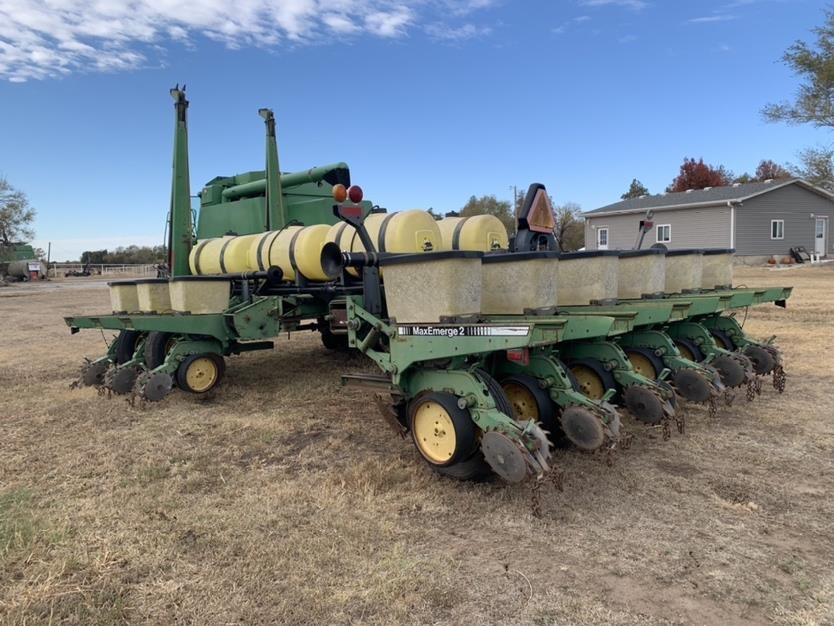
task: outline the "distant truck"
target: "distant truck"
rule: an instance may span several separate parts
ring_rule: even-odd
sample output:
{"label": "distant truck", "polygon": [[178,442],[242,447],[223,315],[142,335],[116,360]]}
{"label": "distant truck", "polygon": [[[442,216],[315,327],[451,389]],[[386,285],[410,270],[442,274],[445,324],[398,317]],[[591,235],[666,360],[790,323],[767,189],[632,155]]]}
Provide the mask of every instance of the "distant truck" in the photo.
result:
{"label": "distant truck", "polygon": [[8,282],[24,281],[34,279],[46,279],[46,264],[36,258],[36,254],[32,246],[28,244],[19,243],[8,246],[0,246],[0,278]]}

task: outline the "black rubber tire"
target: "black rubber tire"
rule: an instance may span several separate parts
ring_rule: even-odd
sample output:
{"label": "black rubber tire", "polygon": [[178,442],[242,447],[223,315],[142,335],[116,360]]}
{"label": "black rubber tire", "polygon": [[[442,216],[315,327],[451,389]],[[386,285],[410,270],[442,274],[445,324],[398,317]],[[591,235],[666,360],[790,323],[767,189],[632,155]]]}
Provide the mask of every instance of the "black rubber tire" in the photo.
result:
{"label": "black rubber tire", "polygon": [[484,369],[477,369],[475,374],[486,386],[496,405],[497,409],[509,417],[513,417],[513,411],[510,402],[499,383],[489,374]]}
{"label": "black rubber tire", "polygon": [[465,460],[449,466],[438,466],[432,465],[433,470],[441,475],[457,480],[478,482],[493,479],[495,475],[491,468],[486,462],[481,451],[477,450],[471,457]]}
{"label": "black rubber tire", "polygon": [[641,355],[650,361],[655,371],[655,376],[653,379],[657,380],[657,378],[665,367],[662,359],[656,355],[654,351],[648,348],[642,347],[629,347],[624,349],[627,356],[631,352]]}
{"label": "black rubber tire", "polygon": [[[460,408],[457,403],[457,397],[449,393],[432,391],[416,396],[408,405],[408,424],[411,435],[418,452],[430,466],[436,469],[442,467],[450,467],[464,459],[469,459],[476,450],[477,442],[476,432],[477,428],[474,423],[468,410]],[[450,458],[442,463],[437,463],[426,457],[420,450],[414,430],[414,417],[417,409],[423,402],[434,402],[440,405],[450,417],[455,431],[455,449]]]}
{"label": "black rubber tire", "polygon": [[321,337],[322,344],[326,349],[341,352],[349,352],[349,339],[347,334],[334,334],[325,320],[319,318],[318,323],[318,327]]}
{"label": "black rubber tire", "polygon": [[[225,372],[225,360],[220,354],[212,353],[202,353],[188,356],[179,366],[174,377],[178,387],[183,390],[198,395],[202,395],[216,388],[222,380]],[[200,391],[193,390],[188,384],[186,374],[188,367],[196,360],[205,357],[211,358],[216,364],[218,369],[217,378],[213,385],[207,389]]]}
{"label": "black rubber tire", "polygon": [[[517,374],[504,377],[500,382],[503,391],[504,385],[511,384],[518,385],[528,391],[533,398],[537,411],[539,417],[536,421],[541,423],[543,428],[548,432],[552,432],[556,422],[554,405],[549,395],[546,390],[542,389],[538,382],[534,377],[524,374]],[[519,422],[519,417],[513,414],[509,415]]]}
{"label": "black rubber tire", "polygon": [[695,362],[700,363],[705,359],[705,355],[698,345],[689,339],[685,338],[674,338],[674,343],[683,346],[689,350],[695,358]]}
{"label": "black rubber tire", "polygon": [[758,375],[765,375],[771,373],[776,365],[776,360],[770,351],[757,345],[750,344],[744,348],[744,354],[751,362],[754,372]]}
{"label": "black rubber tire", "polygon": [[709,330],[718,345],[726,350],[732,352],[736,350],[736,347],[729,335],[721,329],[714,329],[714,328]]}
{"label": "black rubber tire", "polygon": [[[613,374],[605,369],[598,360],[589,358],[566,361],[565,364],[569,370],[576,365],[584,366],[592,370],[597,377],[601,380],[605,390],[612,389],[618,390],[619,396],[619,389],[614,378]],[[584,394],[575,376],[571,371],[571,376],[577,387],[577,391]]]}
{"label": "black rubber tire", "polygon": [[151,331],[146,338],[144,350],[144,359],[146,367],[152,370],[163,364],[167,355],[167,350],[169,342],[173,334],[159,331]]}
{"label": "black rubber tire", "polygon": [[132,330],[121,330],[116,340],[115,361],[118,366],[131,360],[135,351],[136,345],[140,336],[140,331]]}

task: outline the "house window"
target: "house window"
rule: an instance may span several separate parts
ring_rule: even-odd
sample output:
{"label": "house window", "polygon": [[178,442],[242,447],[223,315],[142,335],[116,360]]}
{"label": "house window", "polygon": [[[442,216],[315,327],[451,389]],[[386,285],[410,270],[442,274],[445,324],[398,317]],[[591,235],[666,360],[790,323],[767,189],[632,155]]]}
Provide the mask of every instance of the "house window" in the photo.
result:
{"label": "house window", "polygon": [[608,239],[609,231],[608,227],[599,227],[597,230],[597,249],[604,250],[608,250]]}
{"label": "house window", "polygon": [[784,239],[784,220],[779,219],[777,220],[771,220],[771,240],[780,240]]}
{"label": "house window", "polygon": [[656,230],[656,242],[661,243],[667,243],[671,241],[671,225],[667,224],[663,224],[661,225],[657,225]]}

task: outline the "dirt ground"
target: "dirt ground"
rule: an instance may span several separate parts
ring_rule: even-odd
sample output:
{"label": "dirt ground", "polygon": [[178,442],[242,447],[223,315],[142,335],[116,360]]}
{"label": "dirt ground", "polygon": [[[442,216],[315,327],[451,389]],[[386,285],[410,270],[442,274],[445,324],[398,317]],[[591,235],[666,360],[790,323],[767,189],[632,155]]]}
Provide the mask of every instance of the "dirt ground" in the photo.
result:
{"label": "dirt ground", "polygon": [[106,289],[37,289],[0,296],[0,620],[7,624],[258,624],[477,624],[834,624],[834,424],[832,420],[834,377],[834,267],[819,267],[783,272],[740,268],[736,283],[759,285],[791,284],[797,287],[786,311],[769,305],[749,311],[745,328],[755,338],[777,334],[787,360],[788,386],[782,397],[767,384],[761,397],[748,404],[742,395],[713,420],[702,407],[689,408],[688,432],[664,442],[658,431],[639,427],[627,418],[635,442],[609,468],[600,456],[560,450],[556,458],[565,475],[563,492],[544,486],[542,519],[532,517],[530,488],[500,484],[463,484],[434,476],[408,440],[400,440],[379,416],[365,391],[341,388],[339,374],[371,368],[359,358],[328,353],[313,334],[280,338],[275,351],[231,358],[224,383],[211,400],[199,400],[181,393],[143,410],[87,389],[69,390],[82,356],[103,353],[106,335],[90,330],[71,337],[60,316],[108,310]]}

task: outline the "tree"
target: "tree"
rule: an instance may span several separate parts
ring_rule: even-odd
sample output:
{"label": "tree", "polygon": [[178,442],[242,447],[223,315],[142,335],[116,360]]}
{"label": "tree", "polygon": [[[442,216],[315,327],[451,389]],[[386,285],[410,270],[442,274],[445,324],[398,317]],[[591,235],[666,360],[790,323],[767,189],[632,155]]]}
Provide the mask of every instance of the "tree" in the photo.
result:
{"label": "tree", "polygon": [[757,167],[755,174],[755,180],[761,182],[768,180],[777,180],[791,177],[791,173],[787,168],[782,166],[771,160],[762,160]]}
{"label": "tree", "polygon": [[828,8],[825,13],[825,24],[813,30],[817,37],[816,48],[802,41],[796,41],[785,53],[781,59],[803,80],[794,101],[767,105],[762,112],[767,121],[795,124],[811,123],[815,126],[834,128],[834,8]]}
{"label": "tree", "polygon": [[646,196],[649,195],[649,191],[639,180],[635,178],[632,182],[627,192],[620,197],[624,200],[638,198],[642,196]]}
{"label": "tree", "polygon": [[460,216],[465,217],[484,214],[488,214],[496,216],[505,226],[509,234],[514,233],[516,228],[515,217],[511,209],[511,203],[503,200],[499,200],[493,195],[486,195],[479,197],[473,195],[466,204],[460,211]]}
{"label": "tree", "polygon": [[800,153],[801,166],[794,168],[794,173],[798,176],[817,186],[832,192],[834,192],[834,148],[808,148]]}
{"label": "tree", "polygon": [[668,192],[683,192],[691,189],[696,190],[708,187],[717,187],[729,185],[733,178],[731,172],[725,169],[723,165],[716,167],[704,163],[702,158],[697,161],[693,158],[685,158],[678,175],[666,190]]}
{"label": "tree", "polygon": [[554,232],[560,250],[567,252],[577,250],[585,245],[584,236],[584,221],[581,216],[581,206],[570,202],[563,205],[554,206],[554,213],[556,220],[556,225]]}
{"label": "tree", "polygon": [[5,178],[0,177],[0,245],[7,246],[32,239],[34,235],[31,225],[37,212],[29,204],[26,194],[12,187]]}

